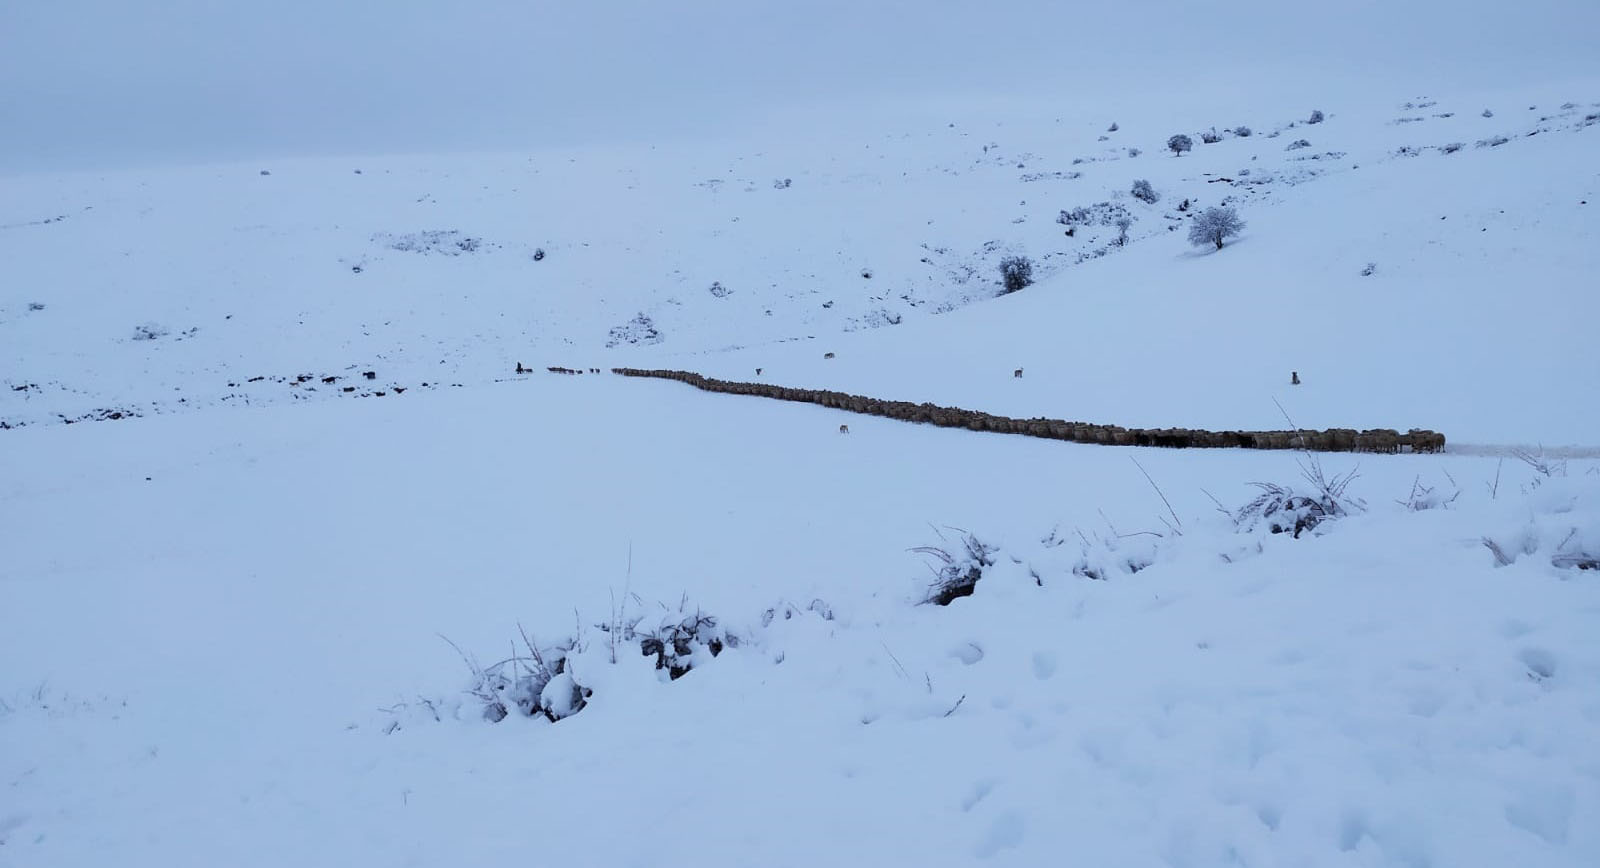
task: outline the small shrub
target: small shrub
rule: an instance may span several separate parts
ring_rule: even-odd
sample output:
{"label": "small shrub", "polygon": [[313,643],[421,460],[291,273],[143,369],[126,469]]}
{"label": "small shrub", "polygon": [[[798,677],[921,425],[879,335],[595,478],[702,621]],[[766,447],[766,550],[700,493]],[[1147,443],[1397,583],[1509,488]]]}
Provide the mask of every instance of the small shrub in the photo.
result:
{"label": "small shrub", "polygon": [[1188,238],[1191,244],[1199,248],[1213,243],[1218,251],[1223,248],[1225,239],[1236,236],[1246,226],[1231,206],[1210,207],[1195,217],[1190,227]]}
{"label": "small shrub", "polygon": [[1116,132],[1119,130],[1119,126],[1115,121],[1108,127],[1107,132]]}
{"label": "small shrub", "polygon": [[727,289],[720,281],[716,281],[710,286],[709,291],[712,296],[718,298],[725,298],[731,294],[731,290]]}
{"label": "small shrub", "polygon": [[1119,246],[1125,246],[1128,240],[1128,231],[1132,223],[1132,218],[1124,217],[1118,219],[1115,225],[1120,231],[1115,243]]}
{"label": "small shrub", "polygon": [[1131,195],[1135,198],[1148,204],[1156,204],[1160,198],[1159,194],[1155,191],[1149,181],[1144,179],[1138,179],[1133,182],[1131,190]]}
{"label": "small shrub", "polygon": [[1249,137],[1253,135],[1253,132],[1250,127],[1241,125],[1233,129],[1233,133],[1238,137]]}
{"label": "small shrub", "polygon": [[132,339],[138,341],[145,341],[156,340],[169,334],[169,329],[157,323],[149,322],[135,327]]}
{"label": "small shrub", "polygon": [[1130,158],[1136,158],[1143,152],[1138,148],[1131,147],[1127,149],[1127,156]]}
{"label": "small shrub", "polygon": [[570,639],[551,647],[541,648],[523,633],[527,656],[515,651],[511,657],[487,666],[480,665],[476,658],[467,654],[447,638],[445,639],[460,655],[474,678],[466,691],[481,702],[483,719],[496,724],[507,718],[514,709],[525,717],[542,716],[552,722],[568,717],[582,710],[593,691],[578,684],[570,671],[567,658],[577,647],[576,640]]}
{"label": "small shrub", "polygon": [[1297,139],[1289,144],[1285,149],[1286,151],[1290,151],[1308,148],[1311,147],[1311,143],[1305,139]]}
{"label": "small shrub", "polygon": [[775,179],[773,182],[773,189],[787,189],[791,187],[793,179],[787,178]]}
{"label": "small shrub", "polygon": [[532,255],[532,259],[537,262],[543,260],[546,256],[545,250],[541,247],[534,250]]}
{"label": "small shrub", "polygon": [[1508,142],[1508,138],[1502,135],[1497,135],[1489,138],[1480,140],[1476,143],[1476,147],[1480,148],[1491,147],[1497,147]]}
{"label": "small shrub", "polygon": [[1376,270],[1376,264],[1369,261],[1362,269],[1360,273],[1363,277],[1372,276]]}
{"label": "small shrub", "polygon": [[1169,138],[1167,146],[1176,156],[1180,156],[1185,152],[1192,150],[1193,142],[1187,135],[1178,134]]}
{"label": "small shrub", "polygon": [[1210,144],[1221,142],[1221,136],[1214,127],[1207,131],[1201,132],[1201,138],[1203,143]]}
{"label": "small shrub", "polygon": [[1452,154],[1463,149],[1465,143],[1455,142],[1442,146],[1440,149],[1443,154]]}
{"label": "small shrub", "polygon": [[999,267],[1001,272],[1003,285],[1006,293],[1014,292],[1033,284],[1033,265],[1030,259],[1024,256],[1010,256],[1001,261]]}
{"label": "small shrub", "polygon": [[1485,118],[1490,118],[1494,117],[1493,112],[1489,109],[1485,108],[1482,113],[1481,116]]}
{"label": "small shrub", "polygon": [[739,647],[739,638],[721,629],[716,618],[697,609],[690,611],[684,599],[675,612],[663,609],[661,613],[644,616],[625,627],[624,640],[638,643],[641,655],[655,658],[655,667],[663,681],[676,680],[707,660],[720,655],[725,647]]}
{"label": "small shrub", "polygon": [[1291,487],[1268,483],[1252,483],[1262,491],[1234,515],[1235,526],[1242,532],[1253,532],[1262,528],[1272,534],[1288,533],[1297,540],[1303,532],[1314,531],[1325,521],[1340,517],[1345,513],[1333,502],[1297,492]]}
{"label": "small shrub", "polygon": [[972,594],[985,569],[994,565],[994,555],[999,549],[984,543],[971,533],[961,530],[961,550],[955,555],[942,546],[922,546],[911,549],[912,552],[933,557],[939,566],[929,565],[935,576],[935,580],[924,602],[946,607],[955,600]]}
{"label": "small shrub", "polygon": [[1314,110],[1310,115],[1307,121],[1308,124],[1317,124],[1322,123],[1325,119],[1324,113],[1320,110]]}
{"label": "small shrub", "polygon": [[47,306],[43,303],[37,302],[31,302],[27,305],[30,312],[35,312],[44,310]]}

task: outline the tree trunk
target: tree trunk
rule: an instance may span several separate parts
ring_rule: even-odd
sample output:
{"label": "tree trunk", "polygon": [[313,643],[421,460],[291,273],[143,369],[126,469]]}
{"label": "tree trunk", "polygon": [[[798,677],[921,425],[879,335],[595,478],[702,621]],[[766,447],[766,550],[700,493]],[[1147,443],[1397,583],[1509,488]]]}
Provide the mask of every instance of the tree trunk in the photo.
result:
{"label": "tree trunk", "polygon": [[1223,248],[1224,244],[1222,237],[1219,235],[1213,239],[1217,250],[1221,250]]}

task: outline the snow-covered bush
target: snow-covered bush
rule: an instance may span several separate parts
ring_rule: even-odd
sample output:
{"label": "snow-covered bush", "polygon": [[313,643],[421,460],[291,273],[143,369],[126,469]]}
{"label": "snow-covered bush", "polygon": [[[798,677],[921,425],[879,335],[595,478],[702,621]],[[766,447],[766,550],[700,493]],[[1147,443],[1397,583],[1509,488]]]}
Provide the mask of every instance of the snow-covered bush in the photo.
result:
{"label": "snow-covered bush", "polygon": [[730,295],[731,291],[718,281],[714,281],[708,290],[713,297],[720,298],[724,298]]}
{"label": "snow-covered bush", "polygon": [[1128,231],[1132,224],[1132,218],[1128,217],[1123,217],[1118,219],[1115,225],[1120,231],[1115,243],[1119,246],[1125,246],[1128,240]]}
{"label": "snow-covered bush", "polygon": [[[699,665],[721,654],[725,647],[739,647],[738,637],[723,630],[715,617],[696,608],[691,609],[684,598],[674,612],[662,605],[659,612],[648,612],[624,626],[623,641],[638,645],[641,655],[654,658],[655,668],[664,681],[678,679]],[[601,625],[602,633],[612,628],[608,625]]]}
{"label": "snow-covered bush", "polygon": [[578,683],[569,670],[567,657],[579,647],[575,637],[554,646],[541,648],[524,632],[522,636],[526,656],[516,651],[510,657],[485,666],[450,642],[473,675],[467,692],[482,703],[482,717],[489,722],[501,722],[515,710],[525,717],[541,716],[553,722],[575,714],[583,708],[592,692]]}
{"label": "snow-covered bush", "polygon": [[426,230],[420,232],[396,234],[380,233],[374,235],[373,240],[397,251],[427,254],[439,254],[451,256],[474,253],[485,247],[482,238],[467,236],[457,230]]}
{"label": "snow-covered bush", "polygon": [[1246,225],[1233,208],[1228,206],[1210,207],[1195,217],[1190,226],[1188,238],[1192,245],[1201,247],[1212,244],[1219,250],[1223,248],[1225,239],[1236,236]]}
{"label": "snow-covered bush", "polygon": [[1221,140],[1221,136],[1214,127],[1209,130],[1201,132],[1201,136],[1202,142],[1208,144],[1219,143]]}
{"label": "snow-covered bush", "polygon": [[1139,148],[1131,147],[1127,149],[1127,156],[1130,158],[1137,158],[1142,152]]}
{"label": "snow-covered bush", "polygon": [[1009,293],[1017,291],[1031,285],[1033,281],[1033,263],[1028,257],[1019,255],[1007,257],[1001,260],[999,267],[1005,292]]}
{"label": "snow-covered bush", "polygon": [[133,340],[140,341],[156,340],[169,334],[169,328],[154,322],[148,322],[135,327],[132,337]]}
{"label": "snow-covered bush", "polygon": [[1099,225],[1106,226],[1114,226],[1120,219],[1131,216],[1126,206],[1118,202],[1102,201],[1089,206],[1081,206],[1060,211],[1056,223],[1072,227]]}
{"label": "snow-covered bush", "polygon": [[984,543],[970,532],[960,531],[960,548],[953,552],[948,545],[932,545],[913,548],[913,552],[931,557],[936,563],[929,563],[929,569],[934,572],[935,578],[924,601],[945,607],[955,600],[972,594],[985,569],[994,565],[994,555],[998,549]]}
{"label": "snow-covered bush", "polygon": [[1158,202],[1160,198],[1159,194],[1155,191],[1149,181],[1145,179],[1138,179],[1133,182],[1131,190],[1131,195],[1135,198],[1148,204],[1154,204]]}
{"label": "snow-covered bush", "polygon": [[1193,144],[1192,140],[1186,135],[1178,134],[1170,137],[1167,143],[1167,147],[1177,156],[1187,151],[1192,150]]}
{"label": "snow-covered bush", "polygon": [[1314,110],[1310,115],[1307,121],[1308,124],[1317,124],[1322,123],[1325,119],[1324,113],[1320,110]]}
{"label": "snow-covered bush", "polygon": [[1297,150],[1311,147],[1311,143],[1305,139],[1297,139],[1284,148],[1287,151]]}
{"label": "snow-covered bush", "polygon": [[612,348],[624,343],[634,345],[652,345],[660,343],[664,339],[648,315],[641,312],[634,318],[621,326],[612,327],[605,347]]}
{"label": "snow-covered bush", "polygon": [[1257,533],[1263,531],[1273,534],[1289,533],[1297,540],[1303,532],[1323,533],[1326,522],[1365,510],[1365,504],[1347,495],[1347,488],[1357,475],[1355,470],[1329,479],[1315,456],[1309,454],[1301,464],[1303,486],[1260,482],[1252,483],[1260,493],[1231,515],[1237,530],[1244,533]]}
{"label": "snow-covered bush", "polygon": [[1250,137],[1253,133],[1250,127],[1242,125],[1233,129],[1233,133],[1238,137]]}
{"label": "snow-covered bush", "polygon": [[1160,544],[1165,537],[1154,533],[1099,535],[1086,536],[1080,532],[1078,536],[1080,543],[1080,555],[1070,568],[1073,575],[1098,581],[1105,581],[1114,578],[1138,573],[1155,562]]}
{"label": "snow-covered bush", "polygon": [[1516,455],[1536,473],[1523,490],[1526,502],[1525,520],[1517,527],[1482,537],[1482,544],[1491,554],[1497,566],[1509,566],[1520,558],[1542,553],[1555,569],[1600,570],[1600,475],[1593,471],[1581,477],[1568,477],[1566,461],[1547,459],[1541,454],[1520,452]]}

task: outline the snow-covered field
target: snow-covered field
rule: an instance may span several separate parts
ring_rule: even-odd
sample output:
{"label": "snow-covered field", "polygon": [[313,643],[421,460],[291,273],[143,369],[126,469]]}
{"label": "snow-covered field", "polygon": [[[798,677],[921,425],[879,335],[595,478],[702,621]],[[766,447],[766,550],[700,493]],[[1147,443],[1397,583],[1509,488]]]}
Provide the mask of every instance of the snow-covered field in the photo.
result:
{"label": "snow-covered field", "polygon": [[[515,860],[584,865],[759,865],[1592,866],[1600,861],[1600,300],[1600,67],[1577,44],[1598,23],[1588,5],[1550,0],[1470,26],[1450,4],[1364,5],[1295,52],[1265,3],[1242,0],[1235,23],[1104,10],[1076,24],[1086,33],[1155,28],[1102,93],[1044,96],[971,73],[966,89],[928,72],[974,22],[969,11],[906,18],[905,66],[934,75],[915,99],[853,92],[849,75],[892,77],[888,60],[857,58],[791,103],[582,142],[574,126],[537,147],[419,139],[317,156],[275,140],[246,159],[194,129],[195,155],[143,128],[126,145],[170,154],[164,166],[107,152],[51,166],[27,94],[48,94],[23,61],[0,61],[29,134],[0,152],[40,164],[0,178],[0,866],[457,865]],[[927,427],[605,374],[554,376],[544,368],[688,368],[708,375],[1127,426],[1433,428],[1451,438],[1442,455],[1340,455],[1099,447]],[[785,40],[736,42],[735,59],[791,63],[834,29],[790,10]],[[1176,82],[1167,74],[1187,37],[1217,32],[1257,49]],[[710,1],[680,22],[643,12],[618,38],[638,48],[654,28],[766,27]],[[703,59],[667,73],[637,58],[642,106],[679,86],[715,103]],[[1220,252],[1187,245],[1194,213],[1226,203],[1248,223]],[[1036,283],[1002,296],[999,261],[1031,258]],[[888,4],[861,12],[861,48],[900,23]],[[1262,505],[1258,482],[1294,489],[1289,518]],[[7,11],[0,33],[47,35],[39,19]],[[781,91],[773,70],[753,68],[738,94]],[[936,583],[978,578],[946,607],[927,602]],[[406,8],[390,26],[462,28]],[[1254,77],[1225,92],[1202,88],[1233,68]],[[1401,49],[1423,33],[1441,44],[1420,60]],[[124,86],[79,81],[87,105]]]}

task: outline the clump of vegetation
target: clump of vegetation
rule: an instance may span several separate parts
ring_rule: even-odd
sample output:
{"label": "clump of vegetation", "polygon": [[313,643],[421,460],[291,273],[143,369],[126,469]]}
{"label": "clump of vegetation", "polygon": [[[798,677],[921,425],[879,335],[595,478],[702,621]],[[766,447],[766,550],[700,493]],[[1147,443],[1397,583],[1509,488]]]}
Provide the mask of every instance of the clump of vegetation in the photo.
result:
{"label": "clump of vegetation", "polygon": [[984,543],[970,532],[953,528],[960,533],[960,547],[953,552],[948,545],[920,546],[909,550],[935,559],[929,566],[935,577],[924,602],[945,606],[957,599],[971,595],[986,569],[994,565],[994,555],[999,548]]}
{"label": "clump of vegetation", "polygon": [[1264,530],[1272,534],[1288,533],[1297,540],[1305,532],[1322,533],[1324,523],[1364,510],[1365,505],[1358,500],[1347,496],[1347,488],[1357,475],[1356,470],[1328,479],[1319,462],[1308,454],[1308,460],[1301,464],[1303,478],[1308,487],[1304,490],[1292,485],[1258,482],[1253,484],[1261,493],[1230,515],[1240,533]]}
{"label": "clump of vegetation", "polygon": [[1007,257],[1001,260],[999,267],[1001,272],[1004,289],[1006,293],[1015,292],[1033,284],[1033,263],[1028,257],[1019,255]]}
{"label": "clump of vegetation", "polygon": [[1168,149],[1172,151],[1175,156],[1180,156],[1185,152],[1192,150],[1193,142],[1187,135],[1178,134],[1169,138],[1167,145]]}

